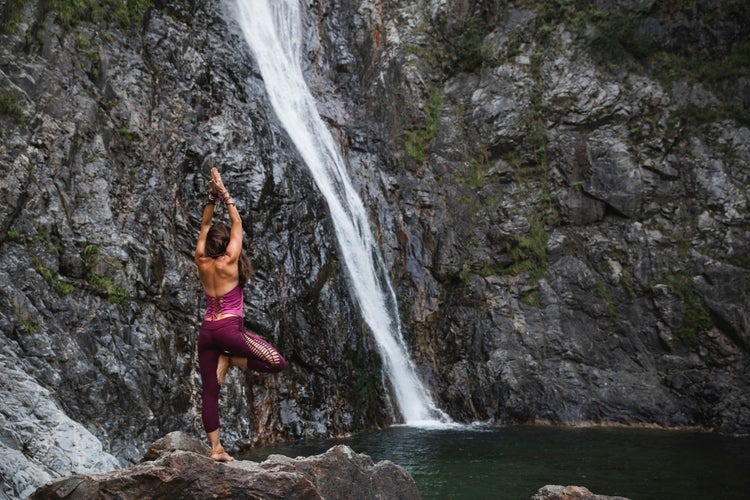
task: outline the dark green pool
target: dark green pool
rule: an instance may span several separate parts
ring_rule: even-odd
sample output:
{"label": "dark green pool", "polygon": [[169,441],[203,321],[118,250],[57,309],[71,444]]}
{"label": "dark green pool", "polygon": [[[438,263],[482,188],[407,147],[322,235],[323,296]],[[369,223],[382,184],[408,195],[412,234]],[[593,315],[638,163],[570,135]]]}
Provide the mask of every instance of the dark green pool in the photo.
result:
{"label": "dark green pool", "polygon": [[544,484],[581,485],[598,494],[626,496],[634,500],[702,499],[750,499],[750,438],[735,438],[699,432],[622,428],[579,428],[524,426],[517,427],[451,430],[425,430],[401,425],[380,432],[364,434],[349,438],[254,449],[237,458],[261,461],[273,452],[295,457],[321,453],[336,444],[347,444],[356,452],[368,454],[376,461],[387,459],[405,467],[414,478],[424,499],[527,499]]}

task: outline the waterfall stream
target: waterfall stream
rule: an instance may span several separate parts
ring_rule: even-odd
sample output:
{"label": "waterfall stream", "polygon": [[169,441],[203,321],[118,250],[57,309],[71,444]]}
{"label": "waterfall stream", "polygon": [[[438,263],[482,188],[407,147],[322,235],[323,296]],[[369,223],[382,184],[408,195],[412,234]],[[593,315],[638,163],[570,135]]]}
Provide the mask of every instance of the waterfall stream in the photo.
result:
{"label": "waterfall stream", "polygon": [[441,426],[450,423],[450,418],[435,406],[418,376],[402,336],[396,297],[388,277],[388,273],[370,228],[364,206],[349,178],[342,153],[318,113],[315,101],[306,84],[301,67],[302,31],[299,0],[234,0],[236,18],[259,68],[275,113],[291,138],[309,169],[318,188],[326,199],[342,257],[349,275],[351,287],[364,319],[374,335],[384,366],[385,373],[393,389],[397,404],[406,424],[425,427]]}

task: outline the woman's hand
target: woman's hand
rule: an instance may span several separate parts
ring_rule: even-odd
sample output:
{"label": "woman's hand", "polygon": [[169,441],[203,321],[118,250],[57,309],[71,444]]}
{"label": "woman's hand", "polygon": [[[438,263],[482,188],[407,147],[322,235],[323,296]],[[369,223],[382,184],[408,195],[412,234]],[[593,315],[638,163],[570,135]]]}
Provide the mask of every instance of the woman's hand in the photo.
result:
{"label": "woman's hand", "polygon": [[227,206],[227,207],[235,205],[230,195],[224,185],[220,175],[216,168],[211,168],[211,177],[210,183],[212,192],[219,198],[221,198]]}
{"label": "woman's hand", "polygon": [[216,168],[212,168],[211,173],[210,188],[212,192],[219,196],[226,191],[222,180],[220,174]]}

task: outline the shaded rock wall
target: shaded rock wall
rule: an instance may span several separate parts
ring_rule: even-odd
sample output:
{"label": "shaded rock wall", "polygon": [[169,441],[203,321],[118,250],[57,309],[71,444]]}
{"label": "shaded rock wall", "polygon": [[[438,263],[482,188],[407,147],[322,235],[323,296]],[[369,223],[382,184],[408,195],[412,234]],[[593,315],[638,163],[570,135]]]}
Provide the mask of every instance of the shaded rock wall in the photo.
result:
{"label": "shaded rock wall", "polygon": [[731,2],[682,2],[668,7],[652,2],[607,2],[512,4],[455,1],[392,6],[376,2],[368,13],[370,36],[353,21],[350,51],[360,55],[356,79],[346,72],[336,76],[357,100],[347,107],[359,118],[347,122],[354,165],[367,164],[368,153],[359,153],[359,146],[380,138],[382,169],[364,172],[365,193],[382,228],[383,245],[393,262],[411,345],[439,404],[460,420],[521,421],[612,421],[704,426],[731,433],[747,433],[750,425],[748,371],[748,157],[750,105],[744,98],[748,91],[747,26],[731,20],[748,19],[748,7]]}

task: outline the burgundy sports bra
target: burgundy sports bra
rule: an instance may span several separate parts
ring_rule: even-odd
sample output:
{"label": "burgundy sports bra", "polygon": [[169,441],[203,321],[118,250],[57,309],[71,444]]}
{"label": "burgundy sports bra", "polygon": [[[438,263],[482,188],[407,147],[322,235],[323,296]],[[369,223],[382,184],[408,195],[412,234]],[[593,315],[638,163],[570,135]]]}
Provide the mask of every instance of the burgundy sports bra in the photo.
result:
{"label": "burgundy sports bra", "polygon": [[219,314],[228,314],[243,317],[244,295],[244,290],[239,284],[234,288],[222,296],[215,297],[205,294],[207,305],[204,319],[210,319],[215,320]]}

